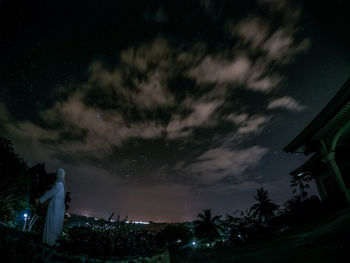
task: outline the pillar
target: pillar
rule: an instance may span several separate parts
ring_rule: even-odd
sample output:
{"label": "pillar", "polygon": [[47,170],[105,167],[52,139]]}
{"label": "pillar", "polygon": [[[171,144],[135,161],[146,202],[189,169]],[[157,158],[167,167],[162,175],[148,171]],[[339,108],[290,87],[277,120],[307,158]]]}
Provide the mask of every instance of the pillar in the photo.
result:
{"label": "pillar", "polygon": [[350,205],[350,194],[346,187],[342,176],[339,168],[335,160],[335,152],[333,151],[328,151],[328,150],[324,142],[321,139],[321,152],[323,156],[323,159],[326,163],[331,173],[335,178],[339,189],[343,192],[346,198],[347,203]]}
{"label": "pillar", "polygon": [[319,176],[314,177],[315,182],[319,192],[321,200],[324,201],[327,196],[327,194],[322,181],[321,176],[317,175]]}

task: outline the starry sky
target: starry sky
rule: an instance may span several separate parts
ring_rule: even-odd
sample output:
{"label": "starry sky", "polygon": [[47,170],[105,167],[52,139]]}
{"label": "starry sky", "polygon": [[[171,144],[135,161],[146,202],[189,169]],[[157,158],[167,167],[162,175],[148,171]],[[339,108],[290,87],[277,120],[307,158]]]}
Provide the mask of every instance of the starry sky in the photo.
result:
{"label": "starry sky", "polygon": [[193,220],[201,209],[210,208],[218,215],[249,207],[254,201],[255,189],[263,187],[268,190],[273,201],[281,204],[292,195],[289,172],[305,161],[307,157],[287,154],[281,150],[307,125],[332,97],[350,75],[349,1],[291,1],[279,0],[217,1],[209,0],[187,1],[85,1],[81,0],[61,1],[18,1],[0,0],[0,132],[13,141],[15,149],[31,165],[44,161],[49,172],[62,166],[66,171],[68,190],[72,192],[71,212],[96,217],[107,217],[113,212],[130,219],[174,222]]}

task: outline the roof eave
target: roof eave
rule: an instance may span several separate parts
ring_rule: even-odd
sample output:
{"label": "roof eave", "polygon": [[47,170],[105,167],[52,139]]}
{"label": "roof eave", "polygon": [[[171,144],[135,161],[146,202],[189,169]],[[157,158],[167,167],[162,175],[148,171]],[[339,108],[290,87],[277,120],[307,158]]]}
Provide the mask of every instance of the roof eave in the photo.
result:
{"label": "roof eave", "polygon": [[331,119],[335,116],[338,111],[345,105],[350,98],[350,79],[349,77],[342,87],[331,100],[313,120],[293,139],[288,145],[283,148],[283,151],[293,153],[300,148],[315,134]]}

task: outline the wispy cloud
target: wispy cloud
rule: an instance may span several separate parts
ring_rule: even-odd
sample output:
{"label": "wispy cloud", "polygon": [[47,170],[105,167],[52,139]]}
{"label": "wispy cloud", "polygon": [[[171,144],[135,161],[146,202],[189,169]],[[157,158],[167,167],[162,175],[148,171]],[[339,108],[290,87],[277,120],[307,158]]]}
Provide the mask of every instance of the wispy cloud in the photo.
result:
{"label": "wispy cloud", "polygon": [[242,112],[243,113],[232,113],[228,115],[226,120],[233,122],[236,126],[236,130],[228,134],[227,135],[225,141],[243,141],[247,138],[257,134],[261,133],[265,126],[269,124],[271,117],[267,115],[250,115],[246,113]]}
{"label": "wispy cloud", "polygon": [[269,149],[258,146],[255,146],[244,149],[231,149],[222,147],[210,149],[198,157],[195,162],[188,167],[190,171],[198,175],[198,178],[201,183],[208,184],[216,183],[227,177],[233,177],[235,182],[243,182],[246,178],[246,171],[257,166],[262,158],[268,151]]}
{"label": "wispy cloud", "polygon": [[[60,155],[69,155],[74,161],[83,158],[95,158],[102,162],[106,158],[114,154],[116,149],[121,149],[131,141],[159,140],[165,143],[172,142],[180,142],[184,144],[196,144],[197,149],[191,149],[188,154],[192,160],[181,160],[181,165],[167,165],[167,169],[181,170],[195,174],[198,182],[205,183],[217,182],[233,175],[239,182],[246,172],[256,167],[269,149],[258,145],[240,147],[242,143],[261,133],[276,113],[270,109],[286,109],[301,112],[305,107],[289,96],[271,100],[271,94],[285,78],[281,69],[309,47],[309,40],[298,37],[298,25],[299,13],[286,10],[286,3],[280,4],[274,8],[270,1],[265,1],[261,4],[270,6],[270,12],[277,13],[283,18],[279,26],[272,25],[269,19],[254,13],[243,19],[226,21],[223,26],[223,33],[232,45],[224,45],[219,48],[209,48],[209,43],[203,41],[193,44],[175,46],[163,37],[156,37],[151,41],[140,43],[120,51],[118,61],[114,66],[100,61],[93,61],[89,66],[87,79],[77,84],[71,89],[61,89],[66,94],[49,107],[38,112],[36,120],[17,120],[10,115],[5,106],[0,104],[0,117],[3,121],[2,128],[22,145],[22,150],[33,149],[31,156],[39,160],[54,159]],[[250,102],[240,98],[240,90],[246,93],[260,94],[262,107],[268,106],[259,112],[249,112]],[[170,19],[160,7],[158,22],[165,23]],[[220,7],[211,1],[202,1],[203,7],[209,12],[208,6]],[[213,130],[220,131],[216,135]]]}
{"label": "wispy cloud", "polygon": [[242,83],[246,78],[251,66],[250,61],[247,57],[241,56],[229,61],[224,59],[205,57],[201,63],[197,66],[189,71],[189,76],[195,78],[198,84],[205,83],[217,83],[221,84],[226,83]]}
{"label": "wispy cloud", "polygon": [[168,138],[172,139],[176,138],[187,137],[192,134],[193,129],[197,127],[206,127],[215,126],[219,120],[212,119],[210,118],[216,109],[221,105],[222,105],[222,101],[203,102],[195,101],[189,105],[192,111],[190,114],[183,118],[179,115],[175,114],[172,117],[166,128],[167,136]]}
{"label": "wispy cloud", "polygon": [[286,96],[273,100],[269,103],[267,108],[270,109],[275,109],[280,108],[298,112],[303,111],[306,107],[297,102],[294,98],[287,96]]}
{"label": "wispy cloud", "polygon": [[257,16],[250,16],[236,23],[230,22],[232,23],[227,24],[227,28],[229,33],[233,36],[238,36],[241,40],[244,45],[248,45],[254,49],[259,48],[264,41],[265,41],[269,34],[270,29],[268,23],[263,19]]}
{"label": "wispy cloud", "polygon": [[277,15],[282,17],[282,22],[277,28],[266,18],[256,14],[253,14],[241,20],[235,21],[228,21],[225,28],[227,32],[237,43],[235,48],[224,50],[215,54],[206,55],[199,63],[188,71],[188,75],[196,80],[197,84],[235,84],[235,87],[241,87],[266,93],[277,87],[283,78],[283,74],[279,73],[281,67],[292,62],[298,54],[308,49],[310,45],[310,41],[306,38],[302,39],[298,38],[298,26],[300,13],[298,8],[292,7],[288,0],[282,3],[271,1],[260,1],[262,5],[270,7],[271,15]]}
{"label": "wispy cloud", "polygon": [[[288,70],[299,55],[308,50],[310,41],[301,29],[301,12],[295,1],[273,0],[260,0],[239,4],[234,1],[201,0],[188,5],[182,10],[176,10],[166,1],[158,5],[147,5],[137,10],[133,19],[121,11],[116,20],[120,27],[115,32],[112,27],[105,28],[112,20],[90,13],[96,18],[98,33],[81,31],[76,39],[88,48],[74,54],[74,47],[69,45],[69,61],[55,57],[48,57],[55,66],[43,70],[47,58],[34,56],[31,65],[24,67],[16,80],[11,71],[3,84],[9,88],[0,92],[0,132],[13,141],[17,151],[29,162],[44,162],[49,169],[61,166],[67,170],[68,185],[72,190],[74,202],[81,210],[114,211],[136,217],[152,213],[152,220],[163,213],[176,219],[190,220],[195,209],[209,206],[211,201],[217,206],[245,205],[256,187],[273,187],[267,181],[272,179],[267,163],[280,160],[278,154],[271,154],[278,138],[271,138],[273,126],[284,127],[283,123],[274,125],[286,111],[302,112],[306,107],[294,97],[281,95],[289,86]],[[37,81],[35,71],[42,72],[43,78]],[[33,86],[22,94],[17,93],[28,85]],[[174,25],[182,25],[183,30],[178,31]],[[96,36],[105,36],[96,43]],[[33,49],[40,38],[35,37]],[[52,72],[58,72],[53,79]],[[29,46],[29,54],[34,52]],[[44,39],[50,41],[44,33]]]}

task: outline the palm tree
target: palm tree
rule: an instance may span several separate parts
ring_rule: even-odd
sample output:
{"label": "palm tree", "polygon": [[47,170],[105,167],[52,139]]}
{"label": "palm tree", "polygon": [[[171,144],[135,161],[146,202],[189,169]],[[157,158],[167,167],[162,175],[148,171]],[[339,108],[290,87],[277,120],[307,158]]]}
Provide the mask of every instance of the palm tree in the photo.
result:
{"label": "palm tree", "polygon": [[268,193],[264,188],[259,188],[261,189],[257,189],[257,193],[254,197],[258,202],[251,207],[250,210],[252,212],[252,216],[256,218],[262,223],[266,223],[272,219],[274,215],[274,211],[275,211],[280,207],[272,202],[269,198]]}
{"label": "palm tree", "polygon": [[200,213],[196,216],[200,219],[194,221],[195,227],[194,226],[195,232],[195,234],[197,238],[204,241],[209,242],[215,241],[220,235],[221,228],[220,223],[220,217],[222,216],[216,216],[212,217],[211,210],[212,209],[206,209],[202,211],[204,213]]}

